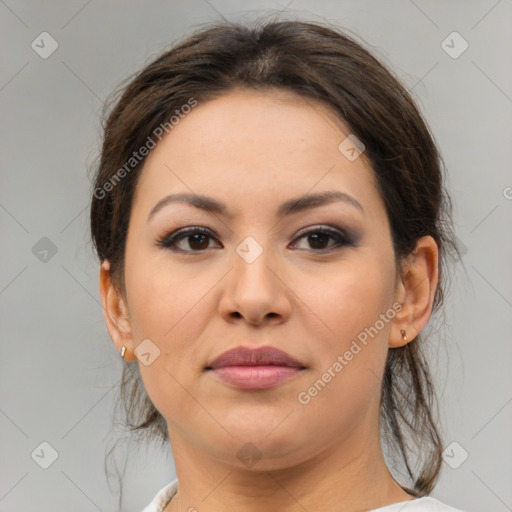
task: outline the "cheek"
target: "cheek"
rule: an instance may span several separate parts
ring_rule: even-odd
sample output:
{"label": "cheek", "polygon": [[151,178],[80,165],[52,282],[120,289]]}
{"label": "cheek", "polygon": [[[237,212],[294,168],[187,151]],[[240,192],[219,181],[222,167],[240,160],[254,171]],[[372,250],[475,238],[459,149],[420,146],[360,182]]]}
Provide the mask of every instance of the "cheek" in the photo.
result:
{"label": "cheek", "polygon": [[159,349],[159,356],[148,366],[138,363],[141,376],[148,395],[154,405],[166,419],[181,417],[197,422],[207,422],[208,418],[202,416],[203,412],[190,397],[197,378],[202,370],[203,362],[198,356],[198,346],[201,342],[203,333],[213,314],[212,305],[208,298],[208,293],[218,280],[218,276],[209,274],[171,271],[168,263],[161,260],[150,264],[141,256],[137,263],[137,269],[132,264],[131,273],[127,263],[127,287],[132,318],[132,326],[135,344],[149,338]]}
{"label": "cheek", "polygon": [[163,344],[164,340],[171,338],[176,339],[174,333],[180,329],[183,322],[187,323],[189,315],[196,316],[195,308],[204,292],[209,279],[200,279],[197,271],[193,272],[188,269],[184,272],[182,268],[172,266],[164,251],[160,252],[133,244],[127,247],[126,260],[126,281],[128,297],[133,322],[132,327],[140,336],[154,338],[157,343]]}
{"label": "cheek", "polygon": [[[377,252],[363,250],[353,254],[350,258],[315,274],[301,274],[300,279],[295,279],[294,288],[301,299],[322,322],[320,332],[325,333],[320,337],[326,346],[326,350],[341,350],[367,328],[373,326],[377,320],[391,308],[394,296],[394,281],[395,273],[394,264],[391,257],[387,258]],[[379,322],[379,330],[388,331],[382,327]]]}
{"label": "cheek", "polygon": [[330,270],[328,276],[305,277],[298,292],[308,306],[322,321],[318,330],[309,334],[315,340],[315,365],[308,385],[313,386],[310,394],[307,387],[303,390],[311,399],[312,409],[325,410],[333,403],[338,415],[341,408],[357,416],[356,410],[361,411],[379,395],[380,376],[384,367],[388,349],[388,338],[391,321],[396,313],[392,307],[394,295],[394,264],[391,257],[386,260],[369,253],[361,252],[358,257],[346,262],[335,271]]}
{"label": "cheek", "polygon": [[[187,383],[203,370],[204,361],[198,357],[198,345],[202,343],[203,333],[211,322],[216,310],[211,298],[215,287],[223,273],[216,269],[210,272],[200,270],[192,264],[186,269],[172,266],[164,253],[157,255],[145,253],[141,250],[134,249],[126,259],[126,283],[135,345],[148,338],[158,347],[160,354],[153,365],[146,366],[139,364],[140,370],[152,399],[154,394],[160,394],[164,390],[174,394],[180,390],[177,381]],[[178,380],[173,380],[172,375]]]}
{"label": "cheek", "polygon": [[[308,378],[295,397],[303,419],[308,431],[314,431],[318,436],[326,438],[338,437],[341,433],[348,437],[356,429],[367,423],[371,417],[376,418],[379,410],[381,375],[386,360],[387,346],[382,340],[386,337],[382,333],[373,338],[368,337],[365,344],[358,340],[357,336],[339,337],[331,347],[331,351],[322,355],[323,361]],[[355,334],[358,330],[358,326],[351,329]],[[321,418],[320,422],[315,418]]]}

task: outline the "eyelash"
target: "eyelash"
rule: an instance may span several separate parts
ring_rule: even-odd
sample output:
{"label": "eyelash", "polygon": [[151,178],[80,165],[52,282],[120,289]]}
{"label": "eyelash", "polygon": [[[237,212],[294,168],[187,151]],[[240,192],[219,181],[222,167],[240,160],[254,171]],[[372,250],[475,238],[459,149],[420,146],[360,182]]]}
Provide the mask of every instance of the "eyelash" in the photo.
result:
{"label": "eyelash", "polygon": [[[169,235],[165,235],[157,240],[157,246],[164,249],[174,252],[189,253],[196,253],[200,254],[204,253],[207,249],[197,250],[188,250],[178,249],[174,246],[180,241],[196,234],[202,234],[212,238],[216,238],[213,232],[209,229],[197,226],[179,229]],[[294,240],[295,241],[305,238],[314,234],[324,234],[335,240],[337,244],[334,244],[329,247],[322,249],[311,249],[311,251],[318,253],[325,253],[330,252],[334,249],[346,246],[355,246],[352,240],[344,230],[333,229],[328,227],[316,227],[316,228],[305,230],[299,233]]]}

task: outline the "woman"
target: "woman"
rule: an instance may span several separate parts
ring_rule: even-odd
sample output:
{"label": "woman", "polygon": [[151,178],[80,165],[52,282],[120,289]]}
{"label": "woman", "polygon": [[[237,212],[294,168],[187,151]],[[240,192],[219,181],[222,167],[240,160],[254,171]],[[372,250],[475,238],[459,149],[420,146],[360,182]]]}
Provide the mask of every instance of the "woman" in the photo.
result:
{"label": "woman", "polygon": [[401,83],[357,42],[331,27],[307,22],[275,21],[252,27],[229,23],[216,24],[199,31],[150,63],[128,84],[106,120],[101,160],[96,174],[91,209],[91,232],[100,261],[100,292],[109,334],[125,361],[121,392],[132,429],[170,442],[178,479],[160,490],[144,512],[247,510],[251,511],[455,511],[429,495],[439,476],[443,446],[435,415],[435,396],[419,335],[443,299],[444,261],[453,249],[448,199],[443,186],[440,156],[422,116]]}

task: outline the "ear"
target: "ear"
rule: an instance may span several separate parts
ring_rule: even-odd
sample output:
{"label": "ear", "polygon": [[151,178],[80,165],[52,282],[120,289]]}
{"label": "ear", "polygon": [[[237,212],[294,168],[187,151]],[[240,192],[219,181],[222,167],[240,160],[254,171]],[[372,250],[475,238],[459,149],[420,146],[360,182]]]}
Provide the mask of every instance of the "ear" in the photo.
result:
{"label": "ear", "polygon": [[111,338],[119,353],[121,353],[123,345],[126,346],[125,360],[132,361],[138,359],[133,355],[134,345],[132,331],[127,307],[121,293],[117,290],[113,284],[110,269],[110,262],[106,259],[102,264],[100,270],[100,296],[103,308],[106,324]]}
{"label": "ear", "polygon": [[[425,236],[418,239],[415,249],[403,262],[396,289],[396,301],[402,304],[402,308],[395,316],[390,335],[389,346],[394,348],[403,346],[414,339],[426,325],[431,315],[435,293],[438,283],[438,248],[434,239],[430,236]],[[400,331],[405,331],[406,340],[402,339],[404,334]]]}

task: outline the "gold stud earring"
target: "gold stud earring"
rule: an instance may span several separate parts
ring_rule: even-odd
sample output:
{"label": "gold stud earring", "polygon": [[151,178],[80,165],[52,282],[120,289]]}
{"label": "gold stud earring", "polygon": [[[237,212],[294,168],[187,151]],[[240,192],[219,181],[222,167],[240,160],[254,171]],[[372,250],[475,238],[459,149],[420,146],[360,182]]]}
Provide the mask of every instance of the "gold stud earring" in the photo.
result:
{"label": "gold stud earring", "polygon": [[402,339],[405,343],[407,340],[406,331],[402,329],[401,331],[400,329],[401,337],[402,335]]}
{"label": "gold stud earring", "polygon": [[126,351],[126,346],[123,345],[121,352],[121,357],[124,358]]}

